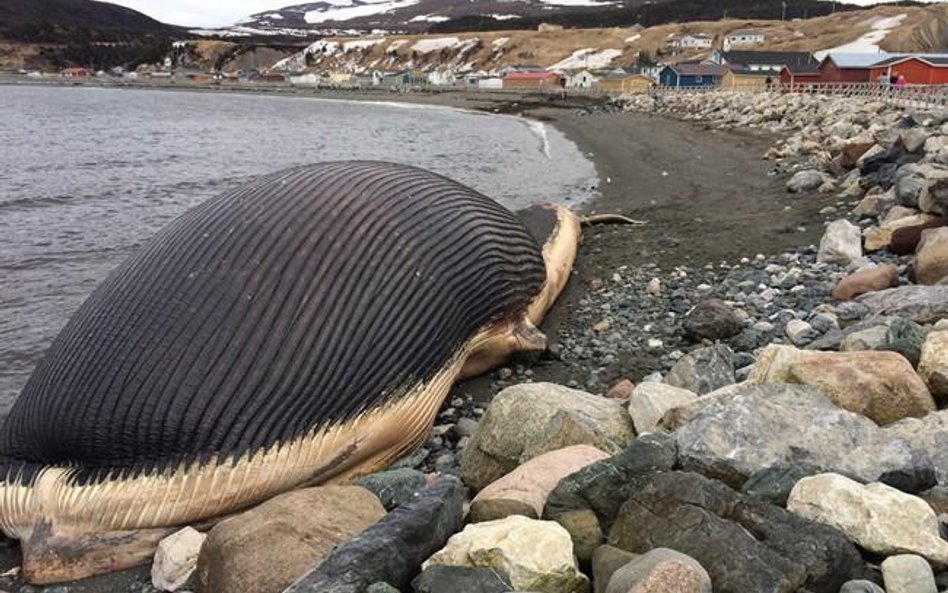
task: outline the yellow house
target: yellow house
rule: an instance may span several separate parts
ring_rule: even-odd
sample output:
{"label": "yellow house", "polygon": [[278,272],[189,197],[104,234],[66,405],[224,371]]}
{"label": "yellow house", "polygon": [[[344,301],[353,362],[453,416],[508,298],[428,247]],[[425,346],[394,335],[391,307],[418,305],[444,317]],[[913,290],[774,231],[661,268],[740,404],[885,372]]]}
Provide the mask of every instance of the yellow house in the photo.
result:
{"label": "yellow house", "polygon": [[332,84],[344,84],[350,82],[352,78],[351,73],[339,71],[335,71],[329,74],[329,82]]}
{"label": "yellow house", "polygon": [[640,74],[606,74],[601,75],[595,86],[605,93],[614,94],[641,93],[648,92],[654,84],[650,78]]}
{"label": "yellow house", "polygon": [[769,78],[772,84],[778,84],[780,80],[779,74],[769,71],[739,70],[729,70],[722,78],[720,88],[723,90],[744,90],[761,89],[765,87]]}

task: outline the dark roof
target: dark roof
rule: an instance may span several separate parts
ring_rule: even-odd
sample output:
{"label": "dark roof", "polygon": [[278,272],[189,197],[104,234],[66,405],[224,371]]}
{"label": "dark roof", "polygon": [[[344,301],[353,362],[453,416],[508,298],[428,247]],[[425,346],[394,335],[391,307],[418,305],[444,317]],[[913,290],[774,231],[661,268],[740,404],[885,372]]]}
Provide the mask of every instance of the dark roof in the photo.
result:
{"label": "dark roof", "polygon": [[746,76],[756,76],[764,78],[776,76],[779,73],[775,70],[754,70],[739,68],[731,68],[730,71],[737,75]]}
{"label": "dark roof", "polygon": [[776,70],[786,66],[790,67],[792,71],[798,71],[805,68],[811,68],[815,71],[819,66],[819,62],[808,52],[753,51],[730,51],[721,53],[721,57],[724,62],[731,64],[747,66],[754,65],[772,65]]}
{"label": "dark roof", "polygon": [[672,65],[667,66],[680,75],[689,76],[723,76],[730,70],[725,66],[714,64],[681,63]]}

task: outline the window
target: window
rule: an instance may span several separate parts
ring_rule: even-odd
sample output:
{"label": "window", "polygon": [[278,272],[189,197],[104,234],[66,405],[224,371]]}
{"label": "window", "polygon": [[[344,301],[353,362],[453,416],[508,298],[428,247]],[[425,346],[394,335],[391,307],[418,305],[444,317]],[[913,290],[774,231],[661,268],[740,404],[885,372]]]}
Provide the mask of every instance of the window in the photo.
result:
{"label": "window", "polygon": [[696,76],[695,78],[695,82],[698,83],[702,83],[703,81],[703,76]]}

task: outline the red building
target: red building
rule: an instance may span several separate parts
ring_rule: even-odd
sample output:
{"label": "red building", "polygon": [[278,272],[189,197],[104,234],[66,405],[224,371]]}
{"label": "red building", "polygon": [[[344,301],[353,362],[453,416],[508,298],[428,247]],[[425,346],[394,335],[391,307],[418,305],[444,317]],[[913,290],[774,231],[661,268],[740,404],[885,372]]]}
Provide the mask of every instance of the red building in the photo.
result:
{"label": "red building", "polygon": [[560,75],[552,72],[540,71],[523,71],[519,72],[512,72],[506,75],[503,79],[503,89],[514,88],[560,88],[564,86],[564,80]]}
{"label": "red building", "polygon": [[84,78],[90,76],[89,71],[85,68],[77,67],[72,68],[64,68],[61,72],[61,77],[76,78]]}
{"label": "red building", "polygon": [[904,76],[908,84],[917,85],[941,85],[948,84],[948,55],[932,56],[921,55],[919,56],[901,56],[889,58],[874,65],[870,71],[870,80],[875,81],[883,77],[887,79],[893,77]]}
{"label": "red building", "polygon": [[814,68],[785,66],[781,71],[779,76],[781,84],[788,85],[793,85],[813,83],[817,83],[821,81],[821,73],[818,66]]}
{"label": "red building", "polygon": [[868,54],[837,54],[826,56],[820,65],[820,82],[827,83],[849,83],[870,82],[870,68],[880,60],[883,56]]}

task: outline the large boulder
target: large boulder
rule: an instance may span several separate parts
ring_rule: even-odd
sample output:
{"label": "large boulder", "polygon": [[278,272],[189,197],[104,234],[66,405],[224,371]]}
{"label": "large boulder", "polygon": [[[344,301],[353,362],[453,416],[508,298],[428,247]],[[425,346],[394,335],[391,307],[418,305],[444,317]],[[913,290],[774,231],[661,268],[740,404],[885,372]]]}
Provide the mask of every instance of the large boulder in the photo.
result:
{"label": "large boulder", "polygon": [[928,188],[928,181],[922,175],[910,174],[897,175],[894,186],[896,198],[900,204],[907,207],[918,208],[919,202],[922,196],[927,194]]}
{"label": "large boulder", "polygon": [[837,264],[843,266],[847,266],[862,257],[862,241],[860,228],[852,223],[845,219],[839,219],[828,225],[820,242],[817,257],[818,262]]}
{"label": "large boulder", "polygon": [[893,424],[886,427],[885,432],[891,435],[905,440],[915,450],[921,455],[931,460],[939,485],[948,486],[948,410],[941,410],[929,414],[921,418],[909,418]]}
{"label": "large boulder", "polygon": [[917,247],[914,272],[916,281],[921,284],[936,284],[948,275],[948,227],[942,227],[925,230],[921,234],[921,238]]}
{"label": "large boulder", "polygon": [[[761,385],[746,388],[738,394],[712,403],[674,433],[678,449],[679,466],[721,480],[738,489],[750,478],[771,468],[808,467],[807,473],[831,471],[845,474],[866,482],[887,479],[917,491],[930,487],[935,481],[931,461],[899,435],[887,432],[863,416],[838,408],[814,387],[798,385]],[[786,494],[794,482],[784,485]]]}
{"label": "large boulder", "polygon": [[427,480],[422,472],[406,467],[401,467],[362,476],[356,479],[355,483],[376,494],[386,510],[391,510],[400,505],[413,501],[427,485]]}
{"label": "large boulder", "polygon": [[453,478],[442,478],[422,491],[416,501],[397,507],[377,523],[335,548],[326,559],[283,593],[364,593],[369,585],[385,581],[400,590],[406,590],[424,560],[443,546],[450,536],[460,529],[466,490],[459,481]]}
{"label": "large boulder", "polygon": [[854,542],[869,551],[885,555],[908,553],[918,554],[940,565],[948,565],[948,543],[941,538],[938,518],[930,507],[921,499],[881,483],[864,485],[837,474],[827,473],[801,479],[792,490],[788,502],[788,510],[808,520],[831,526],[841,531]]}
{"label": "large boulder", "polygon": [[944,174],[933,178],[929,177],[927,191],[920,195],[919,200],[919,208],[924,212],[936,214],[942,216],[948,216],[948,174]]}
{"label": "large boulder", "polygon": [[892,231],[888,247],[891,252],[898,255],[907,255],[916,253],[918,245],[921,240],[922,233],[928,230],[948,226],[948,219],[940,217],[936,218],[930,218],[927,222],[910,226],[903,226]]}
{"label": "large boulder", "polygon": [[761,353],[748,378],[749,383],[792,383],[816,386],[838,406],[863,415],[882,425],[908,417],[922,416],[935,409],[934,400],[925,385],[905,358],[897,353],[884,351],[824,352],[799,350],[790,346],[770,345]]}
{"label": "large boulder", "polygon": [[523,463],[545,452],[577,444],[588,444],[610,453],[617,453],[624,449],[634,437],[632,422],[626,410],[616,401],[549,383],[527,383],[507,388],[496,395],[464,450],[461,463],[461,476],[465,483],[479,489],[510,472]]}
{"label": "large boulder", "polygon": [[670,385],[691,391],[700,395],[706,394],[736,382],[733,360],[733,352],[726,345],[718,345],[696,349],[679,359],[665,377],[664,382]]}
{"label": "large boulder", "polygon": [[638,434],[659,430],[658,423],[664,415],[669,410],[689,404],[697,398],[696,394],[688,390],[661,383],[644,382],[636,385],[629,403],[629,412],[632,418],[635,429]]}
{"label": "large boulder", "polygon": [[879,315],[903,317],[920,324],[930,324],[948,316],[948,286],[935,286],[908,285],[865,294],[858,298],[857,302],[867,306],[874,313]]}
{"label": "large boulder", "polygon": [[839,281],[832,291],[832,296],[839,300],[850,300],[862,294],[869,292],[881,290],[898,285],[898,270],[893,264],[883,264],[875,266],[866,267],[843,278]]}
{"label": "large boulder", "polygon": [[694,340],[708,339],[713,341],[727,339],[740,333],[744,327],[744,321],[733,308],[720,299],[706,299],[701,301],[684,316],[683,326],[686,336]]}
{"label": "large boulder", "polygon": [[941,219],[934,215],[922,213],[904,217],[886,223],[876,227],[870,227],[863,232],[865,240],[865,250],[870,252],[880,250],[891,246],[894,240],[894,236],[902,229],[913,229],[932,224]]}
{"label": "large boulder", "polygon": [[613,573],[608,584],[607,593],[711,593],[712,588],[711,580],[704,568],[694,559],[677,551],[664,548],[655,548],[638,557]]}
{"label": "large boulder", "polygon": [[606,593],[607,587],[611,576],[618,570],[639,556],[639,555],[608,545],[601,545],[596,548],[592,556],[591,562],[593,586],[593,593]]}
{"label": "large boulder", "polygon": [[358,486],[322,486],[285,493],[245,512],[218,523],[209,533],[198,560],[197,579],[200,591],[211,593],[240,593],[248,591],[279,592],[290,585],[323,559],[337,545],[375,523],[386,514],[376,495]]}
{"label": "large boulder", "polygon": [[589,445],[575,445],[543,454],[528,461],[511,472],[482,489],[472,501],[468,517],[468,521],[473,523],[500,519],[510,515],[517,514],[533,518],[541,518],[548,494],[554,489],[561,479],[595,462],[608,458],[608,454]]}
{"label": "large boulder", "polygon": [[589,581],[578,569],[569,534],[559,524],[549,521],[541,521],[517,515],[498,520],[467,525],[463,531],[451,537],[445,547],[426,560],[423,566],[426,569],[434,565],[487,567],[494,570],[509,582],[516,590],[543,593],[585,593],[589,588]]}
{"label": "large boulder", "polygon": [[816,593],[837,593],[840,587],[862,564],[856,548],[838,531],[802,519],[780,508],[737,493],[721,483],[690,472],[659,472],[639,477],[631,489],[635,493],[621,508],[609,534],[609,544],[637,553],[643,553],[658,547],[670,548],[691,556],[707,570],[716,593],[790,593],[803,589]]}

